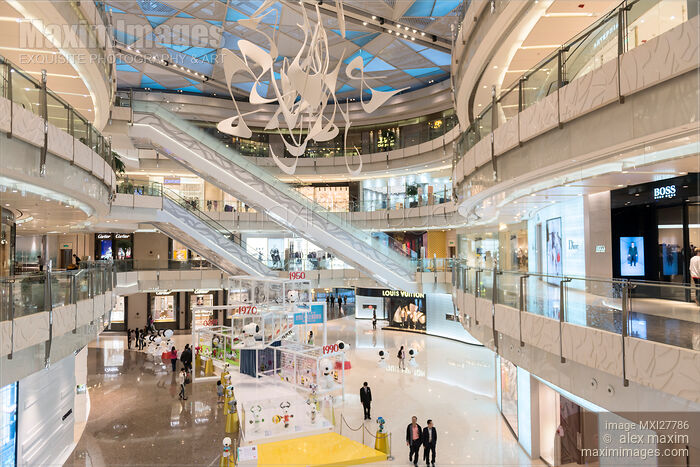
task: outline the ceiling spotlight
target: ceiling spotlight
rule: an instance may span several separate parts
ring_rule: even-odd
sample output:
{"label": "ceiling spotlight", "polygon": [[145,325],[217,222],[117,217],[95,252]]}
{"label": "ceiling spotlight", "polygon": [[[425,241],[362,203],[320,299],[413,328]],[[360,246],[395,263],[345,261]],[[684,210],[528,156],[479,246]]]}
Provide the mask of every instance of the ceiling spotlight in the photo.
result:
{"label": "ceiling spotlight", "polygon": [[409,37],[405,34],[403,34],[404,39],[405,38],[407,38]]}
{"label": "ceiling spotlight", "polygon": [[415,41],[415,37],[411,37],[411,40],[414,41]]}
{"label": "ceiling spotlight", "polygon": [[408,31],[409,29],[409,27],[408,26],[404,26],[404,29]]}
{"label": "ceiling spotlight", "polygon": [[417,31],[418,30],[414,29],[411,31],[415,34]]}
{"label": "ceiling spotlight", "polygon": [[421,32],[421,36],[425,36],[425,32]]}
{"label": "ceiling spotlight", "polygon": [[373,15],[372,18],[372,20],[376,20],[377,18],[377,17]]}
{"label": "ceiling spotlight", "polygon": [[367,26],[368,23],[365,21],[364,20],[362,24],[364,25],[362,26]]}

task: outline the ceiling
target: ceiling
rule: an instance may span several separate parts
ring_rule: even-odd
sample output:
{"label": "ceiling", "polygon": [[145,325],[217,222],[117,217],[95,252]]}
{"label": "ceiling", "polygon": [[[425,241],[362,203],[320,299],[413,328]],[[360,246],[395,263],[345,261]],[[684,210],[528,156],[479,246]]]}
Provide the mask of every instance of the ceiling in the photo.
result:
{"label": "ceiling", "polygon": [[28,235],[52,233],[69,233],[73,231],[82,231],[89,218],[93,213],[92,209],[85,205],[64,195],[33,185],[4,178],[0,178],[0,197],[3,207],[12,211],[15,217],[18,235]]}
{"label": "ceiling", "polygon": [[[304,35],[297,24],[302,22],[301,7],[294,2],[284,7],[278,1],[269,9],[272,13],[264,18],[257,32],[239,24],[238,20],[249,18],[263,1],[205,0],[186,1],[180,0],[113,0],[107,2],[107,10],[111,11],[114,34],[117,41],[129,47],[117,60],[118,87],[211,94],[222,93],[221,87],[214,86],[213,82],[224,83],[224,72],[219,57],[222,48],[239,51],[238,41],[244,38],[264,48],[269,48],[267,39],[261,32],[276,37],[281,57],[294,57],[301,47]],[[362,56],[369,85],[381,91],[407,88],[414,90],[448,78],[452,56],[441,47],[431,46],[421,38],[436,36],[449,41],[452,24],[457,23],[461,0],[345,0],[344,6],[355,13],[354,17],[347,16],[345,39],[341,36],[336,14],[320,12],[327,31],[332,66],[341,61],[347,63],[356,56]],[[358,83],[350,80],[342,70],[338,80],[337,95],[340,100],[359,97]],[[254,82],[239,75],[234,77],[234,88],[242,94],[247,96]],[[395,34],[399,23],[408,35],[415,33],[420,41]],[[310,19],[316,18],[315,3],[306,2]],[[263,98],[267,95],[268,81],[257,86]],[[366,14],[367,25],[356,18]],[[283,61],[279,60],[274,65],[277,71]]]}
{"label": "ceiling", "polygon": [[605,163],[595,163],[572,167],[554,176],[549,175],[541,178],[524,180],[516,185],[486,197],[476,205],[474,211],[479,217],[473,225],[487,225],[497,222],[509,223],[529,219],[542,208],[578,197],[617,189],[625,187],[684,175],[698,171],[698,155],[697,150],[700,139],[700,135],[693,133],[687,135],[645,144],[605,158]]}
{"label": "ceiling", "polygon": [[[49,40],[43,41],[40,48],[28,48],[22,47],[21,40],[24,35],[31,37],[42,37],[41,32],[37,31],[32,21],[24,21],[24,16],[5,1],[0,0],[0,54],[25,72],[36,81],[40,81],[42,68],[47,70],[47,87],[80,112],[83,117],[92,122],[94,118],[94,105],[92,97],[83,80],[72,66],[55,47],[51,46]],[[13,100],[28,108],[32,106],[39,107],[39,94],[27,80],[26,85],[17,85],[13,87]],[[49,102],[49,109],[59,112],[61,107],[55,103]],[[15,77],[16,82],[25,81],[20,77]]]}

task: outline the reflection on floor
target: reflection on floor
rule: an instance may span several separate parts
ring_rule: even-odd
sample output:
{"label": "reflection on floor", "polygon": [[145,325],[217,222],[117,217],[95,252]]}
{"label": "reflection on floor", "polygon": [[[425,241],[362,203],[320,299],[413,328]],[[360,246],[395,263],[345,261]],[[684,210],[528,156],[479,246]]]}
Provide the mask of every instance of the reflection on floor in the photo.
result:
{"label": "reflection on floor", "polygon": [[[438,431],[437,465],[544,465],[530,459],[518,444],[498,411],[495,401],[495,374],[493,353],[487,349],[435,337],[409,333],[373,331],[369,322],[346,318],[329,323],[328,342],[341,339],[352,346],[347,354],[353,368],[346,373],[346,398],[336,406],[336,421],[340,422],[342,413],[349,426],[356,428],[364,422],[358,391],[365,380],[373,392],[372,421],[365,422],[370,433],[377,430],[376,417],[381,416],[387,420],[385,430],[393,434],[392,448],[395,459],[379,464],[408,465],[408,451],[403,438],[411,416],[416,415],[423,426],[428,418],[432,418]],[[90,346],[88,358],[88,383],[91,400],[91,412],[83,436],[66,466],[131,465],[165,466],[186,465],[209,466],[218,463],[225,422],[221,409],[217,409],[215,383],[205,382],[189,385],[188,401],[178,401],[178,387],[169,367],[148,362],[143,352],[125,350],[126,342],[123,336],[105,334]],[[416,365],[403,372],[398,369],[395,356],[400,345],[417,350]],[[344,425],[341,435],[362,443],[362,431],[351,431]],[[378,349],[385,349],[388,356],[385,368],[378,365]],[[188,335],[175,335],[178,350],[191,341]],[[374,445],[368,438],[365,445]]]}

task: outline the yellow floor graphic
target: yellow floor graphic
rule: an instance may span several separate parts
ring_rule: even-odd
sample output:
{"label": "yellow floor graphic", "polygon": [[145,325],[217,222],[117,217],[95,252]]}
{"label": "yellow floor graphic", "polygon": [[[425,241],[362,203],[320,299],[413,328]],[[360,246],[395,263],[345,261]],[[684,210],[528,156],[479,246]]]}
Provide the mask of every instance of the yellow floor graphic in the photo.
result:
{"label": "yellow floor graphic", "polygon": [[258,445],[258,466],[292,465],[317,467],[326,466],[346,466],[378,462],[386,460],[386,454],[332,432]]}

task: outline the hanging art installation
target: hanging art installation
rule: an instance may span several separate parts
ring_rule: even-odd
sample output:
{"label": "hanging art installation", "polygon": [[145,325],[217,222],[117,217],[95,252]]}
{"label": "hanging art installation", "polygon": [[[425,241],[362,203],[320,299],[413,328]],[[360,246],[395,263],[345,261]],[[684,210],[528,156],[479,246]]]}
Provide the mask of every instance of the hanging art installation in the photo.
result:
{"label": "hanging art installation", "polygon": [[[265,130],[278,130],[286,149],[294,158],[292,165],[285,165],[270,145],[270,153],[275,163],[285,173],[291,176],[295,173],[299,157],[303,155],[310,141],[322,142],[331,140],[338,136],[340,130],[335,122],[336,114],[340,114],[344,123],[344,149],[347,145],[347,136],[351,125],[349,104],[343,109],[336,96],[336,89],[343,59],[342,54],[335,67],[331,69],[331,59],[327,33],[317,4],[315,21],[311,21],[302,2],[293,4],[284,0],[280,2],[284,8],[292,8],[301,10],[302,24],[296,24],[303,31],[304,37],[301,48],[294,57],[283,57],[279,69],[275,71],[273,64],[279,60],[276,32],[272,37],[257,28],[267,15],[276,15],[277,26],[274,31],[279,31],[280,13],[274,6],[279,0],[265,0],[250,18],[240,19],[238,23],[266,37],[269,44],[269,51],[243,38],[237,42],[241,56],[228,49],[222,49],[222,59],[226,82],[234,104],[235,115],[219,122],[217,128],[223,133],[242,138],[250,138],[252,133],[245,120],[245,116],[258,112],[241,113],[231,88],[233,78],[240,74],[253,81],[248,101],[254,105],[278,105],[276,110],[266,126]],[[344,71],[348,79],[359,82],[360,103],[364,112],[371,114],[396,94],[408,88],[389,91],[379,91],[370,87],[365,80],[363,58],[357,55],[345,67]],[[345,24],[342,0],[336,0],[337,18],[341,36],[345,38]],[[273,97],[260,96],[256,86],[263,81],[268,81]],[[359,175],[362,169],[362,157],[357,168],[352,170],[345,153],[345,163],[349,173],[354,176]],[[372,93],[369,99],[363,98],[365,88]]]}

